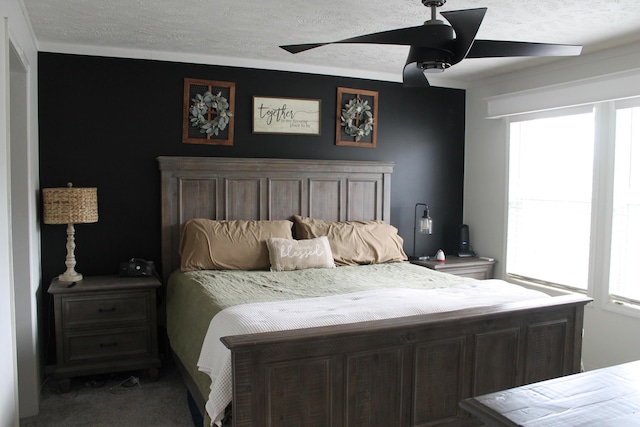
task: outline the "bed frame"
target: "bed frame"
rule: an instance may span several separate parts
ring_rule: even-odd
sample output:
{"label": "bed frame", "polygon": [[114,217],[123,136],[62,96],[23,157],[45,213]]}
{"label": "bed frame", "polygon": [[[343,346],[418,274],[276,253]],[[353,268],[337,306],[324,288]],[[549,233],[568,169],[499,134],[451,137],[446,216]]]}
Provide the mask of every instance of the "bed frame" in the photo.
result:
{"label": "bed frame", "polygon": [[[579,372],[580,367],[584,305],[591,300],[578,294],[442,313],[327,327],[227,337],[222,340],[232,353],[233,377],[233,426],[440,426],[478,425],[479,421],[459,408],[458,403],[466,398],[529,383]],[[199,217],[215,219],[288,219],[294,214],[329,220],[390,219],[390,178],[394,164],[385,162],[168,157],[159,157],[162,185],[162,271],[165,278],[180,265],[177,251],[180,225],[189,219]],[[204,398],[186,377],[187,383],[197,402],[204,402]]]}

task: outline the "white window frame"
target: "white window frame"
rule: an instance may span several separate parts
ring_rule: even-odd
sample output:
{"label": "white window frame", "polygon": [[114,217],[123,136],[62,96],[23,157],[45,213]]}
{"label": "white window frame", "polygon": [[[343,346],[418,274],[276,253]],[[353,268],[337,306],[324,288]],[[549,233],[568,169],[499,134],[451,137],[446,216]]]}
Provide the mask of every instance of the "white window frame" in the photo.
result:
{"label": "white window frame", "polygon": [[601,272],[596,268],[597,277],[607,286],[602,286],[600,290],[601,305],[604,310],[622,313],[636,317],[640,317],[640,304],[626,299],[617,297],[611,294],[608,283],[610,272],[610,257],[612,241],[613,213],[613,196],[614,182],[616,123],[616,113],[618,109],[636,107],[640,107],[640,98],[633,98],[614,101],[607,103],[608,108],[605,114],[609,114],[609,129],[602,132],[602,137],[611,138],[612,143],[603,149],[603,154],[608,162],[605,166],[607,167],[607,173],[605,177],[608,187],[606,217],[602,218],[606,227],[605,231],[608,238],[602,244],[602,250],[607,250],[604,254],[596,252],[595,256],[603,257],[604,261],[601,266]]}
{"label": "white window frame", "polygon": [[[534,120],[554,118],[573,115],[594,113],[594,122],[596,113],[593,105],[584,105],[582,106],[565,108],[548,111],[537,112],[507,117],[508,150],[511,150],[511,126],[513,123],[533,121]],[[522,281],[529,283],[535,283],[544,286],[571,292],[588,293],[590,271],[586,271],[587,277],[587,286],[583,289],[557,283],[550,282],[543,280],[511,273],[505,271],[508,279]],[[511,201],[508,196],[511,192],[509,188],[510,184],[509,179],[507,178],[507,208],[506,217],[509,222],[509,205]],[[509,238],[508,234],[509,226],[506,226],[507,233],[505,241],[508,245]],[[507,172],[507,176],[509,177],[511,165],[508,163]],[[561,254],[562,249],[554,248],[553,250]],[[594,135],[594,159],[596,154],[595,144],[596,143]],[[511,152],[507,154],[507,164],[509,161]],[[593,205],[593,190],[592,188],[591,202]],[[508,258],[508,247],[504,253]],[[591,257],[589,251],[589,267],[591,263]],[[591,221],[593,224],[593,212],[592,210]]]}
{"label": "white window frame", "polygon": [[615,158],[616,109],[640,106],[640,97],[630,99],[594,102],[578,107],[572,107],[543,112],[513,115],[505,117],[505,121],[508,135],[511,122],[530,120],[543,117],[550,117],[578,113],[593,109],[595,116],[594,153],[592,193],[592,203],[589,258],[589,267],[586,291],[533,280],[531,281],[516,275],[506,274],[506,280],[525,284],[529,286],[543,288],[551,293],[579,292],[591,296],[602,309],[640,318],[640,304],[614,297],[609,290],[610,259],[612,240],[613,198]]}

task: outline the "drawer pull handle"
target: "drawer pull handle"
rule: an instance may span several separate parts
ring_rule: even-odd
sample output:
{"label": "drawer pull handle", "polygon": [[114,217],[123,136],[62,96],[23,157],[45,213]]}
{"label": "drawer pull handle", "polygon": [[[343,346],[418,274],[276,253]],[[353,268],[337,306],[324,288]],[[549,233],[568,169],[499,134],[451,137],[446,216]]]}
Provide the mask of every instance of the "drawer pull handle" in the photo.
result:
{"label": "drawer pull handle", "polygon": [[108,312],[114,312],[116,311],[116,307],[114,307],[106,309],[100,308],[97,310],[101,313]]}
{"label": "drawer pull handle", "polygon": [[109,347],[115,347],[117,346],[117,342],[112,342],[114,343],[100,343],[100,347],[102,348]]}

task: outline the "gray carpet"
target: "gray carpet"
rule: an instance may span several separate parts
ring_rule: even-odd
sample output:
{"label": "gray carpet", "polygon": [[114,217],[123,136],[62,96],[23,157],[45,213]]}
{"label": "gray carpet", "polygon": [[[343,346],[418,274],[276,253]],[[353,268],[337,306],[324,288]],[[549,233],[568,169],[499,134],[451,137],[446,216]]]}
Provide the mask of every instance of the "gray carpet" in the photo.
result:
{"label": "gray carpet", "polygon": [[[39,415],[20,420],[20,427],[79,426],[174,426],[194,427],[188,406],[186,388],[176,368],[171,365],[161,368],[158,380],[154,382],[150,381],[144,372],[134,372],[114,374],[106,376],[88,377],[72,379],[70,393],[61,393],[54,379],[49,379],[43,384]],[[139,380],[131,380],[131,376]]]}

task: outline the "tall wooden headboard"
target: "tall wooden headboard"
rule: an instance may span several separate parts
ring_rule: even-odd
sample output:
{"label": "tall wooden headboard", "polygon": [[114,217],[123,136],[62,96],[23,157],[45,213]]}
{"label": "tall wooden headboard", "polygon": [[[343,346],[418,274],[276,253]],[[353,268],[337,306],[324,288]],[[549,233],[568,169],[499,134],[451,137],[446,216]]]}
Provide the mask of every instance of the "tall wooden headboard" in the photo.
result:
{"label": "tall wooden headboard", "polygon": [[178,253],[180,225],[191,218],[205,218],[221,220],[245,219],[266,220],[289,219],[294,215],[298,215],[335,221],[376,219],[390,222],[390,179],[394,164],[390,162],[245,158],[195,157],[164,157],[158,157],[161,174],[162,230],[162,270],[164,281],[180,264]]}

